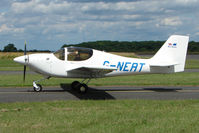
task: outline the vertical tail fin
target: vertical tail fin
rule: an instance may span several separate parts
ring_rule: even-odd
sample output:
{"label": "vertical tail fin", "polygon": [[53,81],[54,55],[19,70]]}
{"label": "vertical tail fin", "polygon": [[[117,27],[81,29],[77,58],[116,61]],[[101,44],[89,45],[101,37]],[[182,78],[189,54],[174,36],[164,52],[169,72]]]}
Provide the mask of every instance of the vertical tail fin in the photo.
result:
{"label": "vertical tail fin", "polygon": [[[168,73],[171,72],[180,72],[184,71],[186,57],[188,45],[189,38],[188,36],[174,35],[173,35],[169,37],[169,38],[159,50],[150,60],[150,67],[155,70],[153,67],[159,67],[166,68],[162,71],[166,72],[168,71]],[[161,71],[163,70],[159,70]],[[158,72],[158,69],[157,70]]]}

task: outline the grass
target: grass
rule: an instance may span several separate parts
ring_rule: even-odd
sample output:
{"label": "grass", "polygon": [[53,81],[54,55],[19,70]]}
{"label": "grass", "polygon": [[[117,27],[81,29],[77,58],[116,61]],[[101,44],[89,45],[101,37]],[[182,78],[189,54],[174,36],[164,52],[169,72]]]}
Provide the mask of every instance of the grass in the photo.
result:
{"label": "grass", "polygon": [[6,59],[0,59],[0,63],[1,61],[0,66],[1,67],[22,67],[22,65],[20,65],[20,64],[13,61],[14,60]]}
{"label": "grass", "polygon": [[18,56],[21,56],[25,53],[21,52],[0,52],[0,59],[12,59]]}
{"label": "grass", "polygon": [[141,133],[145,132],[150,133],[166,133],[170,132],[175,133],[181,132],[184,133],[195,132],[199,132],[199,120],[199,100],[174,101],[132,100],[107,100],[103,101],[99,100],[95,101],[82,101],[56,101],[52,102],[30,103],[20,103],[0,104],[0,131],[8,133],[20,133],[24,132],[33,133],[53,133],[57,132],[62,133],[68,132],[83,133],[91,133],[95,132],[100,133],[115,133],[132,132]]}
{"label": "grass", "polygon": [[23,54],[23,52],[0,52],[0,71],[10,71],[23,70],[23,66],[18,63],[14,62],[13,59],[14,58],[18,56],[22,56]]}
{"label": "grass", "polygon": [[187,59],[185,68],[188,69],[199,69],[199,60],[190,59],[192,60],[188,60]]}
{"label": "grass", "polygon": [[[90,83],[88,84],[91,86],[119,86],[144,86],[142,85],[149,86],[158,86],[162,85],[177,86],[198,86],[199,84],[198,80],[199,78],[199,73],[175,73],[173,74],[159,74],[141,75],[123,76],[115,77],[111,77],[96,79],[92,79]],[[17,87],[26,86],[32,86],[32,82],[35,80],[41,79],[42,77],[41,75],[35,74],[27,74],[25,84],[23,84],[22,79],[22,73],[21,75],[15,74],[10,75],[3,74],[5,75],[0,75],[0,87],[19,86]],[[83,79],[75,79],[67,78],[69,79],[63,78],[52,78],[49,80],[47,80],[40,82],[43,86],[59,86],[60,83],[64,83],[69,84],[73,82],[74,80],[78,80],[80,81]]]}
{"label": "grass", "polygon": [[0,71],[22,71],[23,70],[23,66],[21,64],[17,63],[10,59],[0,59]]}

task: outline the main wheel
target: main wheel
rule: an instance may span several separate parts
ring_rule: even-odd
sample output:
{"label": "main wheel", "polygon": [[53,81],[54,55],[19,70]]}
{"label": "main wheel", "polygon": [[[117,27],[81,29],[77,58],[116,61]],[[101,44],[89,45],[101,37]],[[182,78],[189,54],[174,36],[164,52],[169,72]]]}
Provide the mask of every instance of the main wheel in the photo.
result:
{"label": "main wheel", "polygon": [[77,90],[79,85],[80,85],[79,81],[74,81],[73,83],[72,81],[71,87],[73,90]]}
{"label": "main wheel", "polygon": [[37,84],[38,88],[34,87],[33,88],[35,92],[41,92],[42,90],[42,86],[39,84]]}
{"label": "main wheel", "polygon": [[80,84],[79,88],[78,86],[79,92],[79,93],[84,94],[87,92],[88,88],[89,87],[85,84]]}

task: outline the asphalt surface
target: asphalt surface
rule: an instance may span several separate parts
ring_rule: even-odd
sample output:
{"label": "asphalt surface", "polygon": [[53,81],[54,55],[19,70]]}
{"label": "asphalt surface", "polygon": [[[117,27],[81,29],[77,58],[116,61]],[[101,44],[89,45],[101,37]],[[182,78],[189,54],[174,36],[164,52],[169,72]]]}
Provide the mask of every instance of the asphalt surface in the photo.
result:
{"label": "asphalt surface", "polygon": [[89,88],[89,91],[85,94],[80,94],[70,89],[69,85],[65,84],[61,84],[60,87],[44,87],[44,90],[41,92],[34,92],[32,88],[0,88],[0,103],[15,102],[29,102],[44,101],[65,100],[94,100],[121,99],[139,99],[160,100],[175,100],[194,99],[199,99],[199,86],[197,87],[167,87],[163,86],[157,87],[121,87],[93,87]]}

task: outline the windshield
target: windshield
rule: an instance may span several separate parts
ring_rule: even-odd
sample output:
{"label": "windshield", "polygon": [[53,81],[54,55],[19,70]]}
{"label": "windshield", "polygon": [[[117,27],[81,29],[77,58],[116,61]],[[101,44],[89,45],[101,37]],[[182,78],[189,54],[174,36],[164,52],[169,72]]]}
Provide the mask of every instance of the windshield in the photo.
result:
{"label": "windshield", "polygon": [[64,49],[61,49],[53,53],[57,58],[61,60],[65,60],[65,56]]}
{"label": "windshield", "polygon": [[93,50],[88,48],[84,48],[74,47],[68,47],[67,50],[68,56],[67,54],[68,58],[68,61],[81,61],[89,59],[93,54]]}

